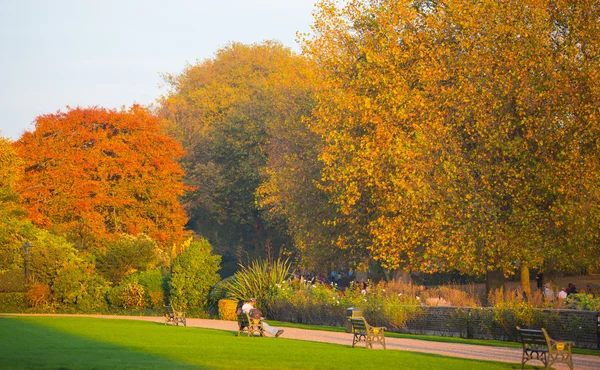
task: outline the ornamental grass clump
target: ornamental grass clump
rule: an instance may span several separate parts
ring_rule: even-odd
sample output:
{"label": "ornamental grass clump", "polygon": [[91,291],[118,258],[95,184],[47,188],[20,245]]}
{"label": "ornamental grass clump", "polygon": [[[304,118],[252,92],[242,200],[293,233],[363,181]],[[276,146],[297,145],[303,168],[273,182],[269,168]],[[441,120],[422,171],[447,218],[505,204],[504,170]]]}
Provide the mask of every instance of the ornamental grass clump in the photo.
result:
{"label": "ornamental grass clump", "polygon": [[537,328],[547,326],[547,320],[544,316],[540,307],[541,298],[536,296],[540,292],[533,292],[530,296],[530,300],[526,300],[520,290],[505,290],[501,288],[491,293],[488,300],[493,306],[493,316],[492,320],[497,326],[501,327],[506,335],[512,340],[517,340],[516,326],[527,328]]}
{"label": "ornamental grass clump", "polygon": [[273,299],[279,292],[278,285],[285,284],[290,276],[291,264],[288,259],[284,260],[278,259],[273,261],[265,260],[255,260],[248,266],[240,265],[241,270],[235,273],[233,277],[225,286],[229,298],[246,300],[252,297],[256,298],[258,306],[266,313],[271,312],[271,303]]}
{"label": "ornamental grass clump", "polygon": [[480,305],[479,301],[473,293],[473,289],[466,288],[458,284],[451,284],[428,289],[421,293],[421,297],[428,306],[447,306],[470,307],[476,307]]}

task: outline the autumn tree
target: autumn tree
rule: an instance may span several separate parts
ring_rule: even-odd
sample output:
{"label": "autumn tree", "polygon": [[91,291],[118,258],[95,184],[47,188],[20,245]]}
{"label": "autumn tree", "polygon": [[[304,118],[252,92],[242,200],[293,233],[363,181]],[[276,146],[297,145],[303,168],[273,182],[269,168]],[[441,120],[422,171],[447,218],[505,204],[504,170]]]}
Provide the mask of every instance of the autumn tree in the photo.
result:
{"label": "autumn tree", "polygon": [[[64,306],[76,306],[83,309],[95,308],[103,304],[104,281],[95,274],[94,265],[90,258],[82,258],[72,244],[63,238],[35,226],[26,217],[26,213],[19,203],[19,195],[14,189],[23,174],[23,161],[17,155],[10,142],[0,137],[0,226],[0,276],[19,276],[19,279],[7,279],[15,284],[11,286],[3,285],[3,289],[21,290],[31,286],[29,294],[43,299],[37,303],[54,303]],[[43,287],[49,295],[43,297],[35,295],[35,287]],[[24,255],[23,245],[27,241],[31,246],[29,257]],[[24,280],[25,262],[28,268],[28,282]]]}
{"label": "autumn tree", "polygon": [[172,90],[161,99],[158,111],[169,134],[181,142],[188,153],[181,162],[186,171],[188,183],[196,189],[186,200],[190,210],[190,223],[197,232],[210,240],[217,252],[231,256],[241,252],[252,256],[265,255],[270,248],[275,255],[282,246],[290,246],[290,241],[281,220],[266,219],[256,200],[256,190],[263,181],[263,172],[269,157],[269,143],[272,137],[272,128],[295,112],[294,101],[303,99],[306,92],[301,88],[304,84],[303,59],[279,43],[269,41],[258,44],[248,45],[233,43],[219,50],[214,57],[189,66],[179,75],[166,75],[166,81]]}
{"label": "autumn tree", "polygon": [[[585,2],[535,1],[516,2],[476,1],[349,1],[339,8],[333,0],[320,2],[312,37],[304,39],[304,51],[319,67],[320,88],[312,129],[326,141],[320,157],[323,163],[322,182],[344,216],[337,221],[356,228],[357,237],[340,238],[339,246],[367,251],[386,267],[431,271],[451,270],[480,275],[496,269],[510,275],[520,266],[525,276],[530,268],[566,268],[587,265],[598,255],[597,228],[588,222],[598,205],[597,191],[598,151],[591,143],[598,140],[598,117],[593,102],[598,96],[597,28],[598,4]],[[585,188],[585,197],[574,196]]]}
{"label": "autumn tree", "polygon": [[183,195],[186,189],[182,182],[183,172],[176,160],[184,154],[181,147],[172,139],[161,133],[157,118],[138,105],[127,110],[117,111],[95,107],[89,108],[77,108],[37,117],[34,131],[25,133],[13,146],[25,163],[25,173],[17,185],[17,189],[33,223],[38,226],[67,237],[81,250],[103,249],[104,243],[118,239],[124,233],[135,235],[145,233],[156,241],[162,250],[167,251],[174,245],[179,245],[188,233],[183,229],[187,219],[178,198]]}
{"label": "autumn tree", "polygon": [[335,247],[339,234],[343,232],[335,223],[336,218],[340,216],[328,193],[323,190],[320,183],[322,165],[319,158],[323,143],[320,137],[310,130],[309,125],[311,112],[314,106],[315,79],[312,75],[313,66],[306,60],[304,70],[305,78],[292,84],[288,89],[295,89],[299,97],[285,110],[286,115],[281,117],[271,126],[270,139],[268,145],[268,156],[264,172],[263,180],[257,191],[259,204],[265,212],[265,217],[269,220],[283,220],[294,243],[296,254],[296,263],[301,267],[317,273],[325,274],[334,270],[346,270],[365,260],[365,255],[353,255],[351,250],[342,250]]}

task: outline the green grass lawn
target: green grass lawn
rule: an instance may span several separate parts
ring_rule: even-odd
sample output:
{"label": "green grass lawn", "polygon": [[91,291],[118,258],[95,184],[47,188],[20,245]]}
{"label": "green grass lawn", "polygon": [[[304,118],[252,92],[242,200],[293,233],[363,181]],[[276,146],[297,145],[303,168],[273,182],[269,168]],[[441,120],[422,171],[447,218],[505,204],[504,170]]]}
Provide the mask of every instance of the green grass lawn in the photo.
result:
{"label": "green grass lawn", "polygon": [[[522,347],[521,343],[496,340],[472,339],[454,337],[434,336],[386,332],[385,337],[414,339],[437,342],[449,343],[468,344],[490,346],[499,347],[518,348]],[[333,326],[327,326],[299,324],[275,321],[269,321],[270,324],[277,327],[291,327],[312,330],[318,330],[338,332],[344,332],[346,328]],[[573,348],[572,352],[576,354],[583,354],[587,355],[600,356],[600,350],[577,348]]]}
{"label": "green grass lawn", "polygon": [[392,368],[415,369],[504,369],[519,368],[519,365],[469,360],[394,350],[369,350],[362,348],[352,348],[348,345],[327,344],[282,338],[237,337],[235,332],[187,327],[166,326],[153,322],[70,317],[0,317],[0,369],[7,369],[231,369],[235,368],[256,369],[331,369],[370,368],[387,369]]}

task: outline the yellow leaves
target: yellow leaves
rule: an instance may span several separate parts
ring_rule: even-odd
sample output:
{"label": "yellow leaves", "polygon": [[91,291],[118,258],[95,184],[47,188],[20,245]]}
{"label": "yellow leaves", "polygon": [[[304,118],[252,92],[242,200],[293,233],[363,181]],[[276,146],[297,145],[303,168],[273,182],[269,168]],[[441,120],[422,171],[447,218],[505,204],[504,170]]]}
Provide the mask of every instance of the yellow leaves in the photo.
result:
{"label": "yellow leaves", "polygon": [[[568,81],[557,69],[544,35],[531,30],[548,30],[542,5],[533,2],[522,12],[514,12],[513,4],[487,2],[482,6],[461,2],[450,2],[441,13],[434,7],[429,14],[421,14],[407,3],[386,1],[377,4],[352,1],[339,13],[317,14],[316,37],[305,41],[305,52],[324,63],[319,72],[324,83],[319,90],[319,104],[315,110],[314,131],[327,139],[321,155],[324,166],[322,178],[328,182],[326,189],[342,207],[345,216],[355,219],[356,225],[370,219],[368,232],[374,240],[367,244],[377,258],[393,260],[391,254],[423,248],[437,253],[450,267],[483,272],[486,254],[499,266],[505,266],[514,250],[505,247],[510,236],[524,230],[510,223],[535,223],[544,213],[535,207],[540,201],[532,193],[543,193],[535,174],[541,163],[551,166],[550,157],[534,157],[560,142],[559,137],[547,137],[548,122],[556,122],[555,113],[570,106],[561,102],[561,86],[554,81]],[[420,27],[402,27],[400,19],[419,19]],[[344,33],[353,44],[338,43]],[[416,260],[436,255],[432,252],[427,256],[411,253]],[[353,65],[357,49],[364,58]],[[462,261],[447,260],[460,252]],[[422,231],[426,227],[432,231],[425,237]],[[371,23],[362,22],[367,12]],[[493,252],[502,248],[503,257]],[[572,97],[580,99],[578,90]]]}

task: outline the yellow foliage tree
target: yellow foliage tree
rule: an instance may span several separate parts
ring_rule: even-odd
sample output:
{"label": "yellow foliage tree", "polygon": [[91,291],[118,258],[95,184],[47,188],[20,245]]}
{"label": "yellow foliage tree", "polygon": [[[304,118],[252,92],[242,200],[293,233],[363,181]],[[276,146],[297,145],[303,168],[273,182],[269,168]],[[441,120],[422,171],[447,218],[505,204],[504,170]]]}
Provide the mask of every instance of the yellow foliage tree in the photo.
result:
{"label": "yellow foliage tree", "polygon": [[451,270],[480,275],[497,268],[509,276],[519,268],[571,268],[593,264],[598,254],[597,208],[600,203],[598,191],[598,110],[598,17],[600,8],[596,2],[528,1],[431,1],[351,0],[338,7],[336,1],[320,1],[312,34],[303,38],[304,51],[317,65],[319,87],[312,128],[326,142],[321,153],[323,189],[329,193],[343,215],[337,221],[354,230],[338,240],[340,246],[366,250],[385,267],[429,271]]}

